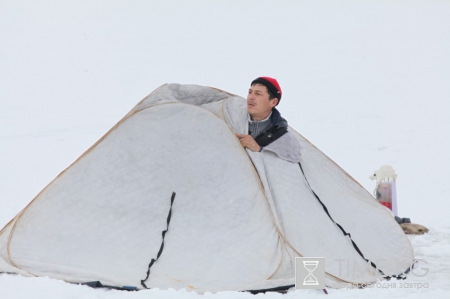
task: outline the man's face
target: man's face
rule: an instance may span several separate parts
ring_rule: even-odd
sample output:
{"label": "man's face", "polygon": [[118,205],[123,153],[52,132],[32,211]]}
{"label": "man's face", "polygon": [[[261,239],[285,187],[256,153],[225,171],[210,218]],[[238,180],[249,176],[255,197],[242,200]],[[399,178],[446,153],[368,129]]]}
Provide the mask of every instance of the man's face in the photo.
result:
{"label": "man's face", "polygon": [[278,99],[269,100],[269,94],[266,87],[264,85],[256,84],[251,86],[248,93],[247,100],[247,106],[248,112],[254,120],[261,120],[266,118],[270,113],[273,107],[275,107],[278,102]]}

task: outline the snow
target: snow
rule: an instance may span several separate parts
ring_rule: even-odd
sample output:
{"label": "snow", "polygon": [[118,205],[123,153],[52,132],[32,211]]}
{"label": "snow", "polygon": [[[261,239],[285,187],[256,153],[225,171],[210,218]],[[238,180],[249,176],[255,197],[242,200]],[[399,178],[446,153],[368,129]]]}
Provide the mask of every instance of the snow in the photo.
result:
{"label": "snow", "polygon": [[[165,82],[189,83],[212,86],[245,96],[249,83],[259,75],[276,76],[283,90],[280,111],[294,128],[328,155],[371,192],[375,184],[367,177],[384,164],[392,165],[398,175],[397,188],[399,214],[431,229],[427,235],[410,237],[417,257],[428,262],[429,272],[425,277],[411,277],[405,282],[430,284],[428,288],[376,288],[360,290],[328,290],[332,298],[443,298],[450,295],[450,224],[448,220],[450,186],[447,182],[450,146],[450,101],[450,3],[445,1],[276,1],[199,0],[183,1],[51,1],[1,0],[0,8],[0,227],[7,223],[54,178],[105,133],[143,97]],[[154,290],[135,292],[96,290],[46,278],[25,278],[20,276],[0,275],[0,298],[141,298],[192,298],[200,295],[186,291]],[[278,294],[257,295],[270,298],[318,297],[324,295],[319,291],[297,291],[282,296]],[[231,292],[203,295],[218,298],[250,298],[250,294]]]}

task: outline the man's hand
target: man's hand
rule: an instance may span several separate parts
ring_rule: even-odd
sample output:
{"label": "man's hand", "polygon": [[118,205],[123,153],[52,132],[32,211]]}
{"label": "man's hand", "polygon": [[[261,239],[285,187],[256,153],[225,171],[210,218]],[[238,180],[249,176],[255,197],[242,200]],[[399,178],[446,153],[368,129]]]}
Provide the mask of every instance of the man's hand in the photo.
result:
{"label": "man's hand", "polygon": [[261,148],[253,138],[251,135],[241,134],[236,134],[236,135],[239,139],[243,147],[247,148],[254,152],[259,152]]}

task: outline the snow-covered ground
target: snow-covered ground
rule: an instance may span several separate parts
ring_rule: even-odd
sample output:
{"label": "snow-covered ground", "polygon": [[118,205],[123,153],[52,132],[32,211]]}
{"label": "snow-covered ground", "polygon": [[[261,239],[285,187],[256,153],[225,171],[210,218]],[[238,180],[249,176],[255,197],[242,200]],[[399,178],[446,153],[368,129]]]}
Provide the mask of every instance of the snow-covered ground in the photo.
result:
{"label": "snow-covered ground", "polygon": [[[370,192],[375,185],[367,176],[384,164],[391,164],[398,173],[397,189],[400,215],[431,228],[428,235],[410,237],[417,257],[426,261],[429,272],[423,277],[410,277],[406,282],[428,284],[428,288],[379,288],[360,290],[328,290],[333,298],[424,298],[450,298],[450,186],[447,181],[450,165],[450,17],[450,1],[236,1],[232,0],[162,1],[54,1],[0,0],[0,226],[4,225],[26,205],[35,195],[119,120],[142,98],[160,85],[167,82],[188,83],[212,86],[245,96],[250,81],[262,74],[278,78],[284,92],[279,109],[292,126],[345,169]],[[0,275],[0,298],[183,298],[196,297],[196,293],[153,290],[137,292],[95,290],[50,279]],[[282,297],[323,296],[321,292],[297,290]],[[206,295],[218,298],[250,297],[250,294],[226,292]],[[266,294],[265,297],[280,297],[280,294]]]}
{"label": "snow-covered ground", "polygon": [[[429,233],[423,236],[409,236],[415,251],[415,256],[420,262],[406,280],[381,281],[370,288],[362,289],[328,289],[329,297],[341,299],[354,298],[406,298],[410,299],[437,298],[450,298],[450,227],[432,227]],[[33,278],[0,274],[0,298],[26,299],[31,298],[54,299],[67,298],[92,299],[96,298],[115,299],[168,298],[172,299],[203,298],[212,298],[216,299],[229,298],[251,298],[255,296],[249,293],[233,292],[206,293],[202,295],[184,290],[163,290],[155,289],[133,292],[102,289],[93,289],[89,287],[71,284],[45,277]],[[279,298],[287,299],[292,298],[324,298],[323,290],[296,290],[292,289],[286,294],[272,293],[260,294],[256,296],[270,299]]]}

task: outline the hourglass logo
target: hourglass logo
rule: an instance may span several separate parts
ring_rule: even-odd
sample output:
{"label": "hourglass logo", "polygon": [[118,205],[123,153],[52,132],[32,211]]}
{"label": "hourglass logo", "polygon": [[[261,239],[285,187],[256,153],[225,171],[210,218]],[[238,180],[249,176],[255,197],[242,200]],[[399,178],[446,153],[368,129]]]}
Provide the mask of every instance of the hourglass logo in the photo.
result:
{"label": "hourglass logo", "polygon": [[304,257],[295,257],[295,276],[296,288],[301,289],[323,289],[325,286],[325,258],[321,257],[313,258],[315,257],[302,258]]}

